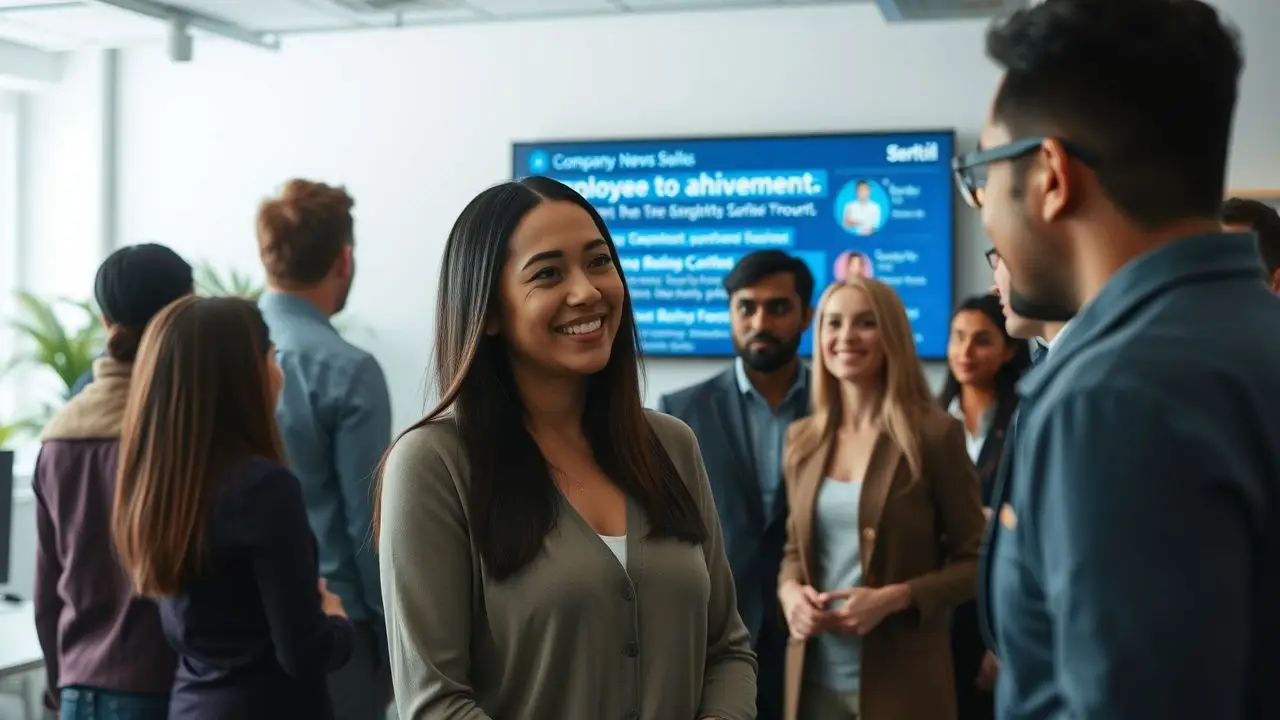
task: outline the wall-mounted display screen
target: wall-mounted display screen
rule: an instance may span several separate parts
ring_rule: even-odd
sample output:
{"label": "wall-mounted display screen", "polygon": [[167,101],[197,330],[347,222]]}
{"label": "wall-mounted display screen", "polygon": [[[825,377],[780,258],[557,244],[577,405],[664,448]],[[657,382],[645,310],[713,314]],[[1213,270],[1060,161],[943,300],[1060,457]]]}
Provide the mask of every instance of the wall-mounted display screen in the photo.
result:
{"label": "wall-mounted display screen", "polygon": [[[545,175],[572,186],[598,209],[615,240],[634,303],[646,356],[733,356],[728,298],[721,281],[739,258],[755,250],[777,248],[804,259],[816,278],[816,297],[830,283],[854,272],[872,276],[894,287],[906,305],[922,359],[944,358],[953,301],[954,226],[951,164],[954,142],[953,131],[895,133],[516,143],[513,154],[513,176]],[[805,355],[812,353],[810,332],[800,347]]]}

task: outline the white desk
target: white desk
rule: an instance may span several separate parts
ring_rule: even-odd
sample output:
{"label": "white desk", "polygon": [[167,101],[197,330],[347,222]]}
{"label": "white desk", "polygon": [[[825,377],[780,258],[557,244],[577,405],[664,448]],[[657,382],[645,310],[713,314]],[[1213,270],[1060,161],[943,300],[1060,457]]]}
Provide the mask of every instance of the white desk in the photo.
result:
{"label": "white desk", "polygon": [[[0,601],[0,679],[20,674],[28,674],[44,666],[44,661],[35,626],[33,605],[29,603],[10,604]],[[23,697],[23,705],[26,717],[32,720],[39,717],[37,709],[32,706],[32,691],[30,675],[23,677],[20,686]]]}

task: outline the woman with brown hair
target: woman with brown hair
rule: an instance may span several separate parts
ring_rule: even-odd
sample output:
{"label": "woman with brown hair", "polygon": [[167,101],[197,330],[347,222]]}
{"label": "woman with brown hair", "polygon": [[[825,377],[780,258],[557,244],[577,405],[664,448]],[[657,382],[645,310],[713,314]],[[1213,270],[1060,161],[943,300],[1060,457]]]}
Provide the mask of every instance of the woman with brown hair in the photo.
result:
{"label": "woman with brown hair", "polygon": [[687,425],[643,408],[638,370],[639,338],[613,240],[596,210],[571,188],[550,179],[535,177],[490,188],[473,200],[457,220],[446,245],[440,280],[435,349],[440,405],[395,441],[382,470],[376,523],[395,697],[401,719],[642,720],[754,720],[756,664],[737,606],[718,519],[696,440]]}
{"label": "woman with brown hair", "polygon": [[786,717],[790,720],[881,720],[888,718],[947,720],[956,716],[949,638],[949,610],[976,594],[976,561],[984,523],[975,471],[967,456],[961,425],[934,402],[916,355],[915,342],[906,311],[893,289],[877,280],[859,278],[829,287],[818,303],[814,338],[812,415],[789,427],[783,469],[789,502],[788,537],[779,583],[779,597],[793,638],[787,657]]}
{"label": "woman with brown hair", "polygon": [[318,577],[315,551],[297,479],[284,467],[272,410],[283,383],[267,328],[255,305],[239,298],[198,298],[191,296],[171,304],[152,321],[141,341],[124,427],[114,509],[114,537],[119,556],[139,595],[158,599],[165,636],[181,657],[170,701],[169,720],[263,720],[285,717],[326,719],[332,715],[324,674],[342,665],[350,654],[352,630],[336,597],[325,590]]}

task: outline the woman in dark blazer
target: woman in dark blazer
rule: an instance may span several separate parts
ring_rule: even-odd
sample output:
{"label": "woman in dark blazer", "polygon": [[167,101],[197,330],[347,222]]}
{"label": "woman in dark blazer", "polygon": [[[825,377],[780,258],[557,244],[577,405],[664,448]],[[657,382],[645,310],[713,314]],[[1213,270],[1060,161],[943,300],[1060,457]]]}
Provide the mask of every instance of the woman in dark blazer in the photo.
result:
{"label": "woman in dark blazer", "polygon": [[353,631],[339,600],[322,586],[298,479],[284,467],[273,411],[283,381],[263,317],[252,303],[236,298],[188,297],[169,305],[147,326],[135,364],[133,389],[125,413],[113,522],[114,538],[123,565],[140,595],[157,598],[165,636],[180,658],[169,707],[169,720],[272,720],[285,717],[326,720],[332,716],[325,676],[348,661]]}
{"label": "woman in dark blazer", "polygon": [[[952,317],[948,347],[948,374],[938,403],[964,425],[967,455],[977,468],[984,508],[988,514],[992,488],[1003,451],[1005,437],[1017,407],[1016,382],[1030,365],[1029,350],[1026,343],[1013,339],[1006,331],[999,296],[990,294],[967,298],[957,309]],[[988,657],[979,629],[975,600],[957,607],[952,619],[952,646],[956,683],[958,720],[991,720],[994,716],[993,688],[995,665],[994,657]]]}

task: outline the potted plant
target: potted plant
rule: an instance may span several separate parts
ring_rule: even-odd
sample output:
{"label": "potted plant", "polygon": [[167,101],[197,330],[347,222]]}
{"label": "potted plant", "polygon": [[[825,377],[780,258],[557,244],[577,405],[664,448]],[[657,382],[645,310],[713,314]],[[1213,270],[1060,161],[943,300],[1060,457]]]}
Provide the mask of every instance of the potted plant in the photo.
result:
{"label": "potted plant", "polygon": [[19,291],[16,295],[18,314],[11,324],[19,336],[19,352],[9,367],[33,367],[45,369],[56,376],[61,386],[58,402],[45,402],[39,412],[19,423],[19,429],[41,428],[69,397],[79,378],[89,371],[105,346],[106,334],[97,309],[92,302],[62,298],[45,300],[27,291]]}
{"label": "potted plant", "polygon": [[265,290],[265,285],[248,274],[234,268],[225,274],[219,271],[208,261],[200,261],[194,268],[194,279],[197,290],[200,294],[210,296],[240,296],[257,302]]}

